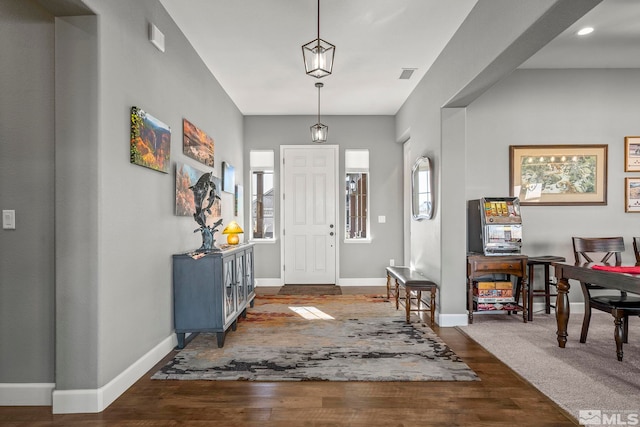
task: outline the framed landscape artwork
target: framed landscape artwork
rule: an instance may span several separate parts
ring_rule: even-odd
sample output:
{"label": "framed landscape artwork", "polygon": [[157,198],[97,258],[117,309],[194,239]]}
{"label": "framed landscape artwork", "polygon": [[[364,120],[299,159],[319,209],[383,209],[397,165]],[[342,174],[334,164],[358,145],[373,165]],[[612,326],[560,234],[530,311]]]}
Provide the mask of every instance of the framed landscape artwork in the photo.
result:
{"label": "framed landscape artwork", "polygon": [[634,178],[625,178],[625,212],[629,212],[640,213],[640,177],[636,177]]}
{"label": "framed landscape artwork", "polygon": [[142,166],[165,173],[168,173],[170,163],[171,129],[165,124],[143,110],[134,106],[131,111],[130,162]]}
{"label": "framed landscape artwork", "polygon": [[222,191],[233,194],[235,189],[235,168],[227,162],[222,162],[223,171],[222,186]]}
{"label": "framed landscape artwork", "polygon": [[203,131],[185,119],[183,119],[183,153],[188,156],[210,167],[214,168],[214,140]]}
{"label": "framed landscape artwork", "polygon": [[[183,163],[176,163],[176,191],[175,214],[179,216],[193,216],[195,212],[195,199],[191,187],[197,183],[199,178],[206,173],[198,169]],[[222,217],[221,210],[221,203],[219,198],[218,197],[211,207],[210,219]],[[220,178],[216,177],[211,177],[214,184],[214,189],[219,195],[220,189]]]}
{"label": "framed landscape artwork", "polygon": [[519,197],[521,205],[607,205],[607,145],[527,145],[517,146],[513,145],[509,147],[510,153],[509,178],[510,196]]}
{"label": "framed landscape artwork", "polygon": [[625,139],[625,172],[636,172],[640,171],[640,136],[626,136]]}

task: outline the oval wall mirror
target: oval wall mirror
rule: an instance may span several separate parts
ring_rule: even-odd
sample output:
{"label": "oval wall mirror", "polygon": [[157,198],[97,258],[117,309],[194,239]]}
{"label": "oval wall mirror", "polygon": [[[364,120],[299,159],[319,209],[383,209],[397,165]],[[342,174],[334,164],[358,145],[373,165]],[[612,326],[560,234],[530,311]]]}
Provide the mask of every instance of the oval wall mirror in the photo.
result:
{"label": "oval wall mirror", "polygon": [[412,209],[412,217],[416,220],[431,219],[433,216],[434,203],[433,202],[433,183],[431,163],[429,157],[419,157],[414,164],[411,177]]}

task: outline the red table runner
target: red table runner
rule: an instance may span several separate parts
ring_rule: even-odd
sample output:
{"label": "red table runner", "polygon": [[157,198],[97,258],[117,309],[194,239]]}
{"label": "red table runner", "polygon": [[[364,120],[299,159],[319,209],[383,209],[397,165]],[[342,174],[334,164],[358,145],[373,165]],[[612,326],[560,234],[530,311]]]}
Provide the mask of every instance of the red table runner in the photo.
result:
{"label": "red table runner", "polygon": [[597,265],[590,267],[595,270],[598,270],[614,272],[634,274],[640,274],[640,266],[613,266]]}

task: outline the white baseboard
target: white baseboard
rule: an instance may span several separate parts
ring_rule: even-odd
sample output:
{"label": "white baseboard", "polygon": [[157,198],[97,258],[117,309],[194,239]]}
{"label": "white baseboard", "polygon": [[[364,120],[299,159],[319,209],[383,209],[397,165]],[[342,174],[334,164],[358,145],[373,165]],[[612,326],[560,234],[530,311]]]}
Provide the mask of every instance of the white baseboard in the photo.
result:
{"label": "white baseboard", "polygon": [[177,346],[177,337],[172,333],[170,337],[166,338],[108,383],[99,389],[73,390],[53,390],[52,397],[52,412],[56,414],[77,413],[93,413],[102,412],[140,378]]}
{"label": "white baseboard", "polygon": [[436,317],[438,326],[443,327],[447,327],[464,326],[468,325],[468,316],[466,313],[462,314],[443,314],[436,312]]}
{"label": "white baseboard", "polygon": [[0,383],[0,406],[52,406],[52,392],[55,387],[55,383]]}
{"label": "white baseboard", "polygon": [[283,280],[280,278],[256,278],[255,281],[255,286],[258,287],[276,287],[283,286]]}
{"label": "white baseboard", "polygon": [[386,286],[386,278],[341,278],[337,281],[339,286]]}

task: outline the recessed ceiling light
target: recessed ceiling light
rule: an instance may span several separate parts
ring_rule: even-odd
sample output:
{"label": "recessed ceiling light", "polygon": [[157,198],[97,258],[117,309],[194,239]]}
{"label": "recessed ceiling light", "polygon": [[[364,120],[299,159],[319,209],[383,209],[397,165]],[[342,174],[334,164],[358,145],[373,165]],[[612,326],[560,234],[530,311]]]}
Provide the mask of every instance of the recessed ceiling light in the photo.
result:
{"label": "recessed ceiling light", "polygon": [[577,35],[581,36],[589,34],[593,32],[595,28],[591,27],[584,27],[577,32]]}

